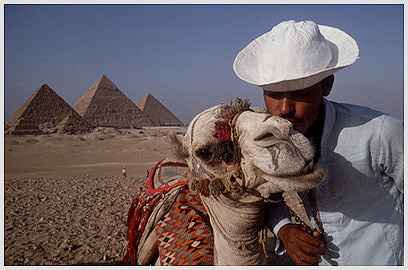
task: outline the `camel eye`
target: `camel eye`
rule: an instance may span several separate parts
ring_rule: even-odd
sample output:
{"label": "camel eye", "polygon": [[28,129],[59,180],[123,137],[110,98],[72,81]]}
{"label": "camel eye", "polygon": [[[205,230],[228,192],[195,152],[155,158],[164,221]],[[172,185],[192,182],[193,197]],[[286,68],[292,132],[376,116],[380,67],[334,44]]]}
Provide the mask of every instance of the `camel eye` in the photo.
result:
{"label": "camel eye", "polygon": [[231,140],[224,140],[215,144],[212,149],[213,151],[213,155],[216,161],[220,162],[224,161],[228,163],[232,161],[233,159],[234,148],[233,144]]}
{"label": "camel eye", "polygon": [[204,149],[199,149],[196,153],[197,156],[202,159],[202,160],[207,161],[212,157],[212,152],[207,149],[203,148]]}

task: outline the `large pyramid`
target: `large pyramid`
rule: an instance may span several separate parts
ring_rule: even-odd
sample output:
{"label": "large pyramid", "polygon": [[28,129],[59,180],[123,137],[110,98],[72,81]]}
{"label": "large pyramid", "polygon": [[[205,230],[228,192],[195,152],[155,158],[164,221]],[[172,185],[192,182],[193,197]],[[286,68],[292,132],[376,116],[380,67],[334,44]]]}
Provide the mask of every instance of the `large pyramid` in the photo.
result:
{"label": "large pyramid", "polygon": [[154,125],[152,120],[148,117],[127,97],[117,88],[115,84],[104,75],[102,75],[72,107],[86,120],[94,127],[106,127],[127,128],[149,126]]}
{"label": "large pyramid", "polygon": [[184,124],[172,113],[155,98],[150,94],[146,94],[136,105],[153,121],[156,126],[184,126]]}
{"label": "large pyramid", "polygon": [[71,106],[67,103],[47,85],[44,84],[34,92],[30,98],[16,111],[15,111],[5,123],[7,135],[8,134],[20,135],[29,134],[37,135],[47,133],[52,133],[56,131],[58,126],[63,119],[69,115],[72,115],[76,118],[75,125],[71,125],[71,133],[79,133],[91,131],[90,125],[79,115],[73,110]]}

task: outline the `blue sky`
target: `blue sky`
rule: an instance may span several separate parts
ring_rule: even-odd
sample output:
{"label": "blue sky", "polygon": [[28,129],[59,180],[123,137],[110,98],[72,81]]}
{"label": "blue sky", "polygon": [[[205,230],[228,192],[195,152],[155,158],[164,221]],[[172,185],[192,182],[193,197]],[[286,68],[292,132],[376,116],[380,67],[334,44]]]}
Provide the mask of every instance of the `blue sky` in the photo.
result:
{"label": "blue sky", "polygon": [[215,104],[228,103],[230,99],[237,97],[248,98],[253,106],[263,106],[262,90],[242,81],[233,73],[232,64],[237,53],[258,36],[268,31],[275,25],[284,20],[312,20],[316,23],[340,28],[355,38],[360,48],[360,59],[353,65],[335,74],[335,83],[329,99],[341,102],[365,105],[388,113],[398,118],[403,119],[404,5],[265,5],[4,5],[5,59],[4,118],[6,119],[24,103],[38,87],[45,83],[72,106],[101,75],[105,74],[135,103],[147,93],[152,94],[186,124],[199,112]]}

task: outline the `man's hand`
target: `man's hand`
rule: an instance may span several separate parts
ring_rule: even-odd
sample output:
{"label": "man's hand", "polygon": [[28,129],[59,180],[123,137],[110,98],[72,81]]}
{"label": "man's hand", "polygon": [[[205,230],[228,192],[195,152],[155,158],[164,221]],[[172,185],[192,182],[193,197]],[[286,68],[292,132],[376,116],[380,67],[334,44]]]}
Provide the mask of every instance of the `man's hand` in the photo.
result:
{"label": "man's hand", "polygon": [[286,224],[279,230],[277,235],[283,243],[285,247],[288,254],[297,265],[316,265],[321,262],[320,255],[325,255],[329,252],[324,248],[324,243],[318,239],[320,235],[317,231],[313,232],[313,236],[307,233],[305,228],[303,226],[295,224]]}

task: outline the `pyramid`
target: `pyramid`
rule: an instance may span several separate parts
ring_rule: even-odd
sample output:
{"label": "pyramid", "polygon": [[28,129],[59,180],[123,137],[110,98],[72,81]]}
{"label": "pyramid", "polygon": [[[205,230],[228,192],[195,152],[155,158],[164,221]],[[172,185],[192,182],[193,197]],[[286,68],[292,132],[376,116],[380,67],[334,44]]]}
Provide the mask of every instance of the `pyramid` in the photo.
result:
{"label": "pyramid", "polygon": [[[5,123],[5,126],[9,128],[6,131],[7,134],[21,135],[30,134],[36,135],[55,132],[57,125],[68,115],[75,113],[71,106],[67,103],[46,84],[44,84],[39,88],[38,88],[26,102],[16,111],[15,111]],[[83,125],[88,125],[85,120],[78,115],[79,118],[77,122],[79,122]],[[71,128],[75,129],[75,125]]]}
{"label": "pyramid", "polygon": [[136,105],[153,121],[156,126],[184,126],[184,124],[172,113],[155,98],[150,94],[146,94]]}
{"label": "pyramid", "polygon": [[94,127],[105,127],[128,128],[148,126],[153,126],[153,121],[148,117],[127,97],[117,88],[115,84],[104,75],[102,75],[88,90],[73,106],[74,110],[86,120]]}

